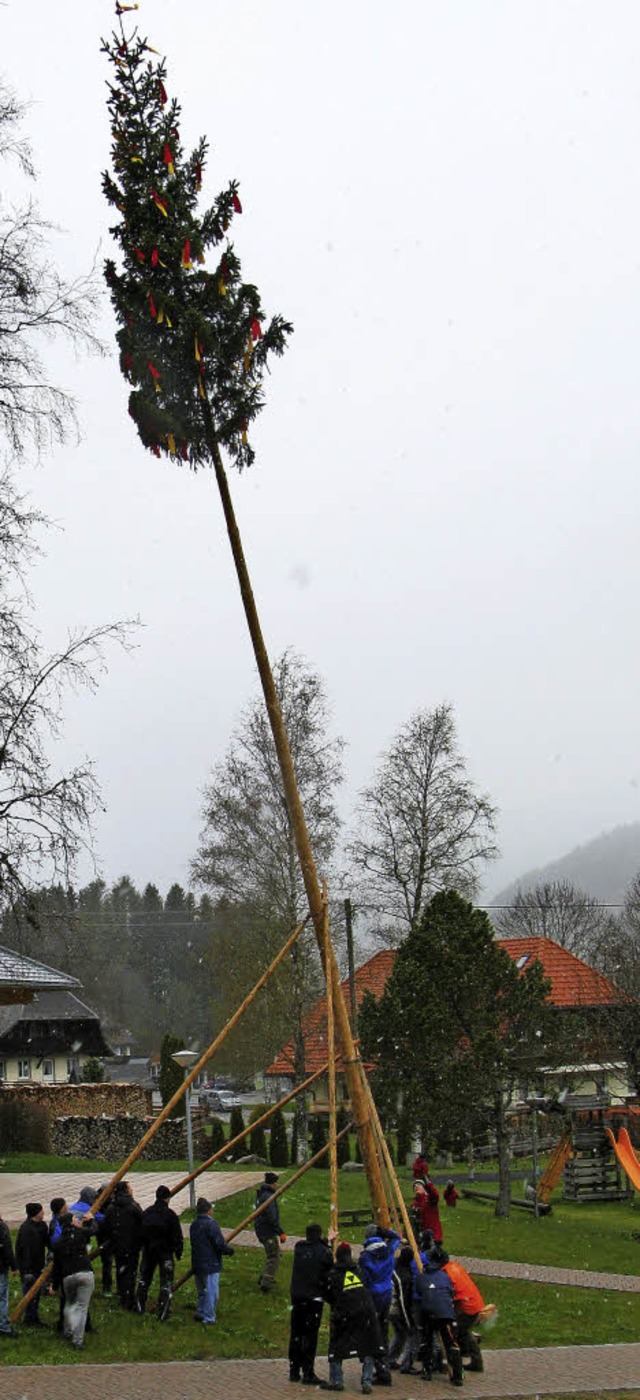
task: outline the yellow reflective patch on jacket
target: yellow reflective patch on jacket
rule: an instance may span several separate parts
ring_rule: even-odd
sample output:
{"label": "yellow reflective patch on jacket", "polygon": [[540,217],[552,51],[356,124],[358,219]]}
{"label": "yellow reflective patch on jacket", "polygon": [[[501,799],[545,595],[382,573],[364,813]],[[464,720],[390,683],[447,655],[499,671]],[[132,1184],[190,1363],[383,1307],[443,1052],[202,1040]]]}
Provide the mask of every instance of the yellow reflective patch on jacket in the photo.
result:
{"label": "yellow reflective patch on jacket", "polygon": [[346,1271],[343,1287],[343,1291],[350,1290],[356,1288],[362,1288],[363,1286],[361,1279],[355,1274],[350,1271]]}

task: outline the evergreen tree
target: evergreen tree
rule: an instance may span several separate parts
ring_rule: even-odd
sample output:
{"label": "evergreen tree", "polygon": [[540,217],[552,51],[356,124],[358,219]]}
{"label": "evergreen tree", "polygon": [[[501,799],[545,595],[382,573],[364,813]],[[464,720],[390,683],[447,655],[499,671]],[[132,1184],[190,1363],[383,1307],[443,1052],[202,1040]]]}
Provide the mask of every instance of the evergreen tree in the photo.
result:
{"label": "evergreen tree", "polygon": [[213,1155],[217,1152],[224,1146],[225,1140],[224,1124],[220,1118],[216,1116],[212,1116],[210,1120],[210,1126],[211,1130],[209,1142],[210,1152],[208,1155]]}
{"label": "evergreen tree", "polygon": [[[184,1048],[184,1040],[170,1032],[166,1032],[161,1043],[159,1087],[163,1105],[167,1104],[183,1082],[184,1074],[180,1066],[171,1058],[174,1053]],[[184,1102],[182,1101],[177,1104],[173,1114],[174,1118],[184,1116],[185,1110]]]}
{"label": "evergreen tree", "polygon": [[210,207],[199,213],[198,200],[207,154],[205,137],[189,155],[183,151],[180,134],[181,109],[177,99],[168,100],[166,66],[136,30],[127,37],[119,5],[119,29],[102,45],[113,67],[108,103],[112,134],[112,171],[103,176],[104,195],[120,216],[111,231],[120,249],[120,267],[109,259],[105,271],[117,320],[121,370],[131,387],[129,410],[145,448],[184,459],[192,465],[211,464],[223,446],[238,468],[251,464],[255,455],[248,441],[248,428],[262,407],[262,379],[270,353],[282,354],[291,327],[278,315],[267,324],[257,288],[242,281],[240,261],[227,235],[235,216],[242,212],[237,182],[232,180]]}
{"label": "evergreen tree", "polygon": [[[337,1142],[337,1157],[338,1167],[351,1160],[349,1134],[344,1134],[346,1135]],[[337,1111],[336,1120],[336,1131],[338,1135],[347,1127],[349,1120],[348,1114],[342,1105]]]}
{"label": "evergreen tree", "polygon": [[[231,1111],[230,1117],[229,1140],[234,1139],[237,1135],[243,1131],[245,1126],[241,1107],[234,1107]],[[238,1157],[246,1154],[246,1146],[244,1141],[235,1147],[232,1154],[234,1160]]]}
{"label": "evergreen tree", "polygon": [[[311,1134],[311,1156],[313,1156],[319,1151],[326,1146],[327,1140],[327,1136],[321,1114],[313,1116]],[[328,1153],[325,1153],[323,1157],[315,1164],[319,1168],[326,1169],[329,1165]]]}
{"label": "evergreen tree", "polygon": [[278,1109],[271,1118],[271,1130],[269,1148],[270,1163],[274,1167],[285,1167],[289,1165],[289,1156],[286,1125],[282,1110]]}

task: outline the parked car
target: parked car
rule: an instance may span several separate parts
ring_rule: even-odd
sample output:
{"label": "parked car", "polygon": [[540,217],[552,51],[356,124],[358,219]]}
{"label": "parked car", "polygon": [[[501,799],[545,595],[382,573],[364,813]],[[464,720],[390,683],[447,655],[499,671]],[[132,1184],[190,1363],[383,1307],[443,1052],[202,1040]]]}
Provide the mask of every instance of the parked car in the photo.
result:
{"label": "parked car", "polygon": [[232,1109],[241,1106],[239,1102],[232,1093],[225,1091],[220,1091],[213,1089],[203,1089],[199,1091],[198,1100],[200,1105],[207,1108],[214,1113],[230,1113]]}

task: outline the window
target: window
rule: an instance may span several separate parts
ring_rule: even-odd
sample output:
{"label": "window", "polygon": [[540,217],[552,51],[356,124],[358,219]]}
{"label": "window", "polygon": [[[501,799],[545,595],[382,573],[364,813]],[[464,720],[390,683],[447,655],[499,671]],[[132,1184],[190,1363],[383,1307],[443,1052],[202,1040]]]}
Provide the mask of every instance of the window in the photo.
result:
{"label": "window", "polygon": [[518,970],[522,970],[527,962],[529,958],[529,953],[525,953],[518,958],[516,962],[516,966]]}
{"label": "window", "polygon": [[42,1064],[42,1079],[54,1079],[54,1061],[50,1058],[44,1058]]}
{"label": "window", "polygon": [[22,1080],[31,1078],[31,1063],[30,1059],[20,1059],[18,1062],[18,1078]]}
{"label": "window", "polygon": [[4,1082],[6,1078],[6,1065],[4,1060],[0,1060],[0,1082]]}

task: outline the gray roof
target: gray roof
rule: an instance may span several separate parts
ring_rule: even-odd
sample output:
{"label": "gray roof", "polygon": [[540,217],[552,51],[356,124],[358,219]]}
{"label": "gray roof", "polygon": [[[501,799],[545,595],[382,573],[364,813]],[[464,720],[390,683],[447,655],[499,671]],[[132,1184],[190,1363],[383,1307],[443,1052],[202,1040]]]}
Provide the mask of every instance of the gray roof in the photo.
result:
{"label": "gray roof", "polygon": [[57,990],[39,992],[33,1002],[25,1005],[0,1006],[0,1038],[5,1035],[20,1021],[29,1022],[40,1021],[83,1021],[89,1019],[99,1021],[98,1014],[87,1006],[71,991]]}
{"label": "gray roof", "polygon": [[3,946],[0,946],[0,987],[24,987],[35,989],[76,987],[81,985],[78,979],[19,954]]}

